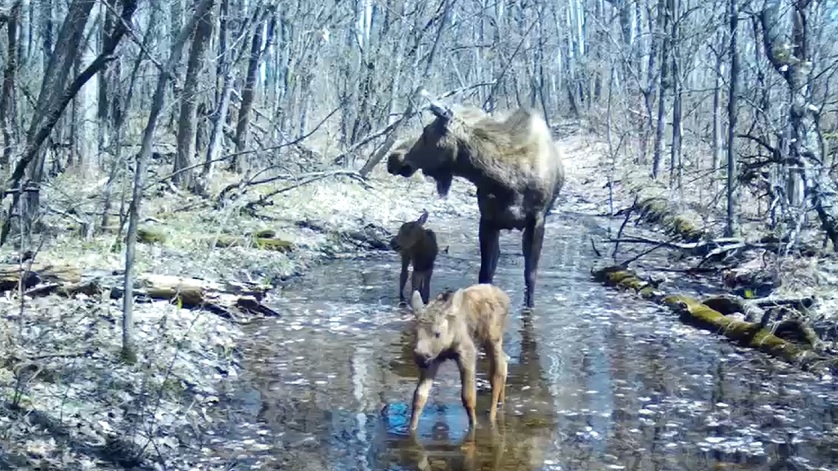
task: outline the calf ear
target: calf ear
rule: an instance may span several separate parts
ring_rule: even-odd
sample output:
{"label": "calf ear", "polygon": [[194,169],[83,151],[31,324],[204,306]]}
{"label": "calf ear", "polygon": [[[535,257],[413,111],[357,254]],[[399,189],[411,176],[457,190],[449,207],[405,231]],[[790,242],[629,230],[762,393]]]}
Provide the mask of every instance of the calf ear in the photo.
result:
{"label": "calf ear", "polygon": [[414,290],[411,299],[411,308],[415,314],[419,314],[425,306],[422,300],[421,294],[418,290]]}
{"label": "calf ear", "polygon": [[452,313],[457,311],[461,308],[464,294],[462,289],[458,289],[453,295],[451,302]]}
{"label": "calf ear", "polygon": [[420,226],[427,222],[428,216],[428,212],[427,210],[423,210],[423,212],[417,220],[416,223],[420,225]]}

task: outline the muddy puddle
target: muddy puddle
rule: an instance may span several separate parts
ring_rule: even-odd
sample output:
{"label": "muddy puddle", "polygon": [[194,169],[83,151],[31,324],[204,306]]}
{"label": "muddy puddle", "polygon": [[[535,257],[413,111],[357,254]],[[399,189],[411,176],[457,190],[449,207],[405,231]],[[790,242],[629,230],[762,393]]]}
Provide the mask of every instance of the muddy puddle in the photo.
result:
{"label": "muddy puddle", "polygon": [[[506,398],[496,430],[489,426],[487,415],[489,397],[485,359],[478,366],[478,430],[467,437],[467,418],[460,402],[458,373],[453,362],[441,367],[415,441],[405,434],[416,370],[411,361],[408,328],[409,311],[397,307],[398,261],[394,253],[369,258],[337,261],[317,268],[282,293],[275,305],[284,316],[248,326],[245,368],[227,436],[241,445],[236,449],[225,449],[221,437],[206,444],[234,469],[341,470],[767,470],[838,469],[838,392],[832,379],[818,379],[679,323],[675,317],[648,303],[616,293],[590,281],[592,255],[588,233],[596,226],[582,216],[555,217],[548,228],[537,291],[537,310],[531,314],[522,314],[523,282],[519,233],[504,233],[496,283],[510,293],[514,306],[504,343],[510,362]],[[475,282],[479,266],[474,221],[465,221],[460,228],[438,228],[441,244],[450,246],[448,254],[441,254],[432,284],[432,295],[447,287],[462,287]]]}

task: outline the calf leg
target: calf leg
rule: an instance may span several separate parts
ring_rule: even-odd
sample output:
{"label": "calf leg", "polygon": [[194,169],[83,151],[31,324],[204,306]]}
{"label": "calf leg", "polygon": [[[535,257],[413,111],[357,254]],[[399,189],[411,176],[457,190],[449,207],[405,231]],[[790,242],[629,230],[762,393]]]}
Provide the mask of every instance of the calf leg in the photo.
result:
{"label": "calf leg", "polygon": [[490,362],[490,381],[492,393],[492,401],[490,407],[490,421],[494,423],[496,417],[497,407],[498,403],[503,401],[505,394],[504,394],[507,371],[507,363],[502,344],[502,338],[496,342],[490,344],[486,352]]}
{"label": "calf leg", "polygon": [[408,429],[412,432],[416,430],[418,426],[418,422],[422,411],[427,401],[433,382],[435,376],[439,367],[439,363],[433,363],[426,367],[420,367],[420,376],[416,387],[414,391],[411,415]]}
{"label": "calf leg", "polygon": [[479,241],[480,245],[481,265],[479,276],[479,283],[492,283],[496,269],[500,252],[499,243],[499,237],[500,231],[489,222],[481,218],[479,225]]}
{"label": "calf leg", "polygon": [[459,367],[462,388],[461,397],[463,405],[469,418],[470,429],[475,429],[477,424],[476,417],[476,385],[475,380],[476,356],[476,351],[472,348],[471,350],[460,354],[457,359],[458,369]]}
{"label": "calf leg", "polygon": [[418,272],[414,268],[412,279],[413,291],[419,291],[422,298],[423,303],[426,304],[429,302],[430,286],[430,281],[432,274],[432,269],[424,271]]}
{"label": "calf leg", "polygon": [[426,305],[429,301],[430,291],[430,284],[432,276],[433,269],[430,269],[423,273],[423,290],[422,294],[424,299],[423,301]]}
{"label": "calf leg", "polygon": [[525,269],[524,273],[525,281],[525,306],[531,309],[534,305],[534,293],[540,256],[544,235],[544,218],[543,214],[539,214],[528,221],[523,233],[522,240],[522,245],[525,262]]}
{"label": "calf leg", "polygon": [[408,279],[408,269],[410,262],[410,258],[402,253],[401,262],[401,268],[399,286],[399,298],[400,304],[405,302],[404,289]]}

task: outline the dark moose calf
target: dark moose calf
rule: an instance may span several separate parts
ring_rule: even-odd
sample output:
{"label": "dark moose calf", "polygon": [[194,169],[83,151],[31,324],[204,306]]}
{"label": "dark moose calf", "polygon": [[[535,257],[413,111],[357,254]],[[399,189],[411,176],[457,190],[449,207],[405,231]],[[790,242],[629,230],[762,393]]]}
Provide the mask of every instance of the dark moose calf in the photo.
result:
{"label": "dark moose calf", "polygon": [[399,299],[401,304],[405,302],[404,291],[408,276],[408,267],[412,264],[411,291],[420,291],[423,302],[428,303],[430,292],[430,285],[434,264],[439,251],[436,236],[433,230],[423,228],[428,216],[428,211],[424,211],[417,220],[403,223],[398,232],[390,241],[390,247],[400,253],[401,259],[401,267],[399,283]]}

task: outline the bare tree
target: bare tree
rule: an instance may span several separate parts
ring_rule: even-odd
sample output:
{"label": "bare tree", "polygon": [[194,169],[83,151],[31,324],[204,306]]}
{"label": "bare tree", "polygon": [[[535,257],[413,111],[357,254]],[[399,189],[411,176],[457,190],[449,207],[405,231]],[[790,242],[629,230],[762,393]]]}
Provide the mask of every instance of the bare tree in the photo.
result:
{"label": "bare tree", "polygon": [[0,127],[1,125],[4,144],[3,152],[0,158],[0,171],[4,175],[8,172],[8,168],[12,161],[12,152],[14,144],[13,127],[13,118],[15,114],[15,98],[17,59],[17,39],[21,2],[17,0],[12,6],[9,12],[7,22],[7,53],[3,79],[2,91],[0,95]]}
{"label": "bare tree", "polygon": [[[788,186],[787,191],[792,209],[798,207],[797,194],[801,185],[816,211],[823,227],[833,245],[833,249],[838,251],[838,198],[835,182],[828,177],[828,167],[823,165],[823,158],[819,144],[819,133],[817,117],[818,108],[812,101],[811,86],[813,63],[807,19],[810,12],[811,2],[807,0],[793,2],[791,11],[792,29],[790,40],[781,31],[780,11],[781,0],[767,0],[761,14],[761,20],[764,36],[765,50],[769,60],[787,84],[791,98],[788,118],[791,129],[789,144]],[[793,234],[797,236],[803,216],[791,211],[797,221],[791,221]]]}
{"label": "bare tree", "polygon": [[174,183],[182,188],[190,188],[192,184],[192,172],[186,169],[191,166],[196,150],[196,122],[197,118],[196,105],[200,73],[204,64],[204,58],[212,31],[214,0],[208,6],[207,14],[199,18],[193,38],[187,63],[187,70],[183,88],[177,134],[177,151],[174,163]]}
{"label": "bare tree", "polygon": [[122,358],[129,363],[136,362],[136,354],[133,339],[133,286],[134,282],[133,267],[135,255],[138,223],[146,170],[149,159],[151,155],[155,129],[164,104],[164,97],[167,84],[180,62],[183,46],[192,34],[197,22],[207,14],[214,0],[202,0],[195,8],[195,12],[189,21],[182,29],[173,44],[168,60],[159,75],[147,124],[144,130],[142,144],[135,167],[131,202],[129,208],[128,227],[126,237],[125,271],[123,300],[122,339]]}
{"label": "bare tree", "polygon": [[[10,177],[0,192],[0,202],[5,197],[9,189],[19,189],[12,192],[14,195],[0,234],[0,245],[4,244],[10,229],[12,209],[17,206],[21,192],[18,186],[26,171],[34,163],[39,176],[43,165],[43,160],[37,160],[42,145],[49,135],[65,109],[85,83],[114,59],[112,55],[127,31],[127,27],[137,7],[137,0],[124,0],[122,4],[121,21],[105,42],[105,46],[99,56],[79,74],[69,86],[65,88],[59,79],[61,74],[55,71],[56,66],[51,59],[49,68],[52,72],[46,75],[44,85],[52,84],[64,91],[61,95],[56,90],[44,92],[42,87],[42,96],[52,95],[52,99],[39,99],[35,117],[38,121],[34,120],[27,137],[27,144]],[[76,37],[84,26],[79,17],[68,14],[59,37]],[[76,12],[80,17],[84,10],[79,6]],[[65,52],[64,56],[72,55]]]}
{"label": "bare tree", "polygon": [[730,0],[729,21],[730,28],[729,41],[730,71],[728,113],[727,158],[727,183],[726,187],[727,201],[727,209],[725,231],[725,235],[729,237],[734,235],[737,231],[736,210],[736,155],[734,145],[736,130],[738,107],[739,58],[737,41],[738,19],[738,0]]}
{"label": "bare tree", "polygon": [[[248,126],[250,121],[252,108],[254,104],[257,85],[256,74],[264,50],[263,45],[263,29],[268,26],[265,24],[258,24],[255,29],[252,37],[250,53],[245,80],[245,85],[242,94],[241,105],[239,109],[235,138],[237,152],[241,152],[247,147],[248,131]],[[234,156],[232,163],[232,167],[240,173],[243,169],[243,159]],[[269,44],[272,38],[269,33],[267,40]],[[272,11],[272,6],[268,8]],[[270,32],[274,28],[269,28]]]}

